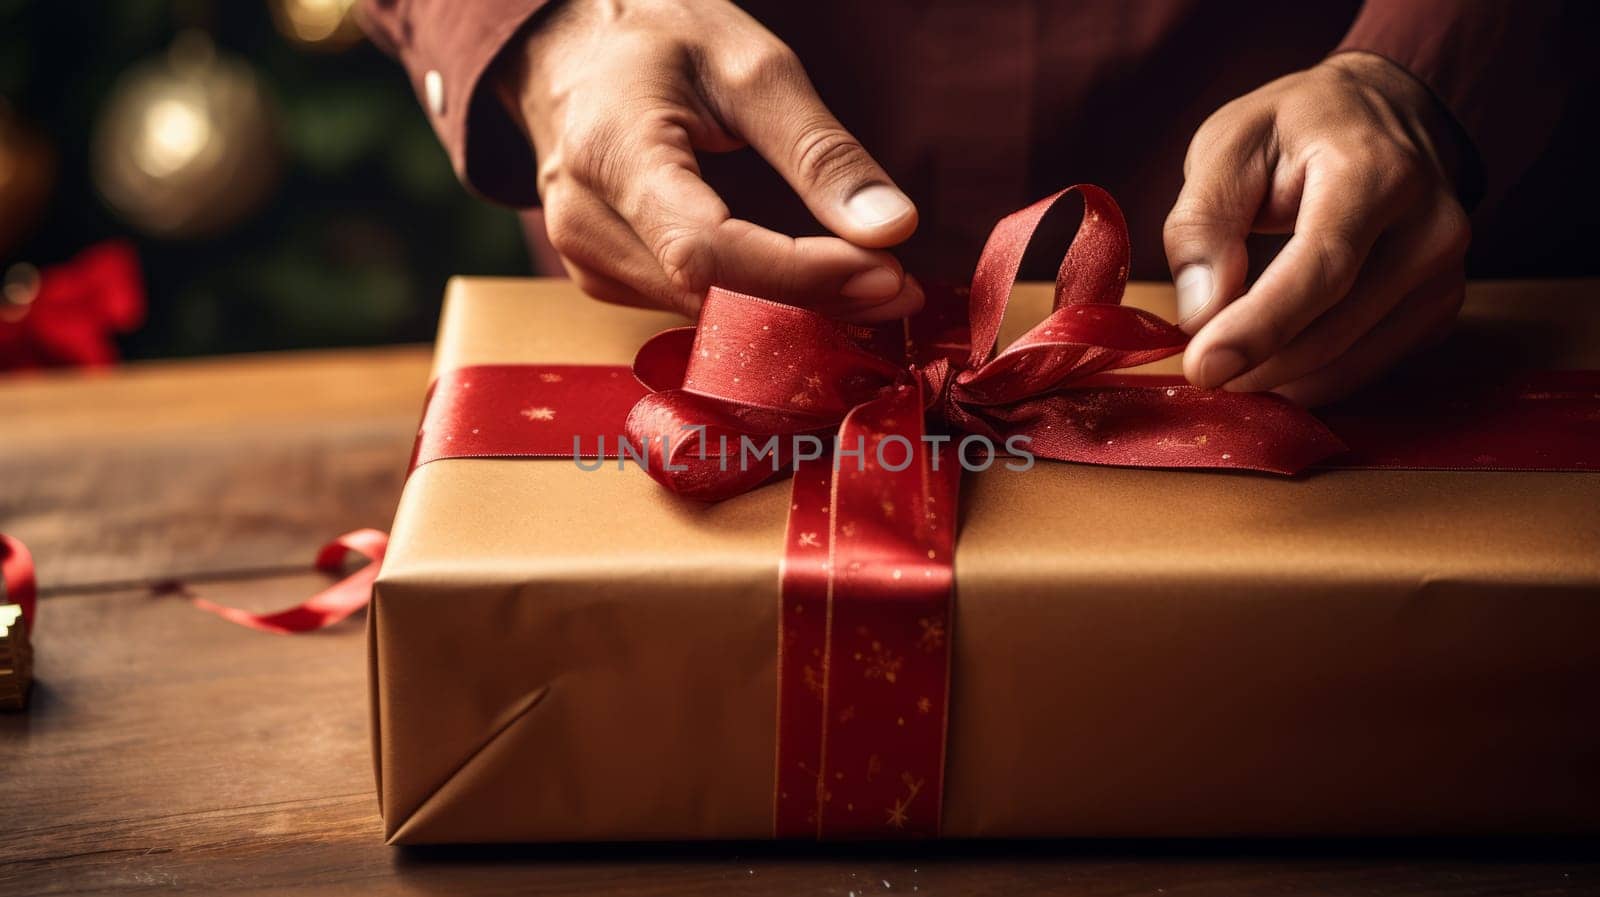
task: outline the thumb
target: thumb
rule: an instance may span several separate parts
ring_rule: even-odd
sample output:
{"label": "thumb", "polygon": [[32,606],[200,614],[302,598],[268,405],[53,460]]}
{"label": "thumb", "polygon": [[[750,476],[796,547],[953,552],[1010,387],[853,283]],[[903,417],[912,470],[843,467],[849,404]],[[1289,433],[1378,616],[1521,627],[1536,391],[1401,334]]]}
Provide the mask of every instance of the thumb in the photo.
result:
{"label": "thumb", "polygon": [[1198,134],[1185,162],[1185,183],[1164,225],[1163,239],[1177,294],[1179,326],[1191,335],[1243,291],[1248,270],[1248,255],[1245,241],[1266,197],[1268,174],[1264,155],[1249,137],[1225,142],[1202,141]]}
{"label": "thumb", "polygon": [[894,185],[890,177],[823,104],[794,53],[781,46],[767,53],[757,65],[745,61],[738,76],[728,78],[727,100],[718,111],[723,120],[771,164],[827,229],[860,247],[875,248],[890,247],[907,239],[917,227],[917,210],[908,197]]}

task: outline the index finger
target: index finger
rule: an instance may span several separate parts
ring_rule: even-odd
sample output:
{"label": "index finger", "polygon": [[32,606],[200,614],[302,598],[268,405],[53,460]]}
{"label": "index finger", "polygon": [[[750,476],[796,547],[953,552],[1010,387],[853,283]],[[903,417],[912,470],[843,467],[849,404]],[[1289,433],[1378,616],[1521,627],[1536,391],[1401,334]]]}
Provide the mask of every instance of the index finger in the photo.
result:
{"label": "index finger", "polygon": [[1308,164],[1293,236],[1245,294],[1222,310],[1195,335],[1185,356],[1185,373],[1196,386],[1218,387],[1265,361],[1348,293],[1374,243],[1396,213],[1382,185],[1381,174],[1349,162],[1311,160]]}
{"label": "index finger", "polygon": [[837,317],[863,321],[899,318],[921,306],[921,294],[891,254],[860,247],[835,237],[793,238],[730,216],[726,203],[702,178],[686,133],[677,123],[618,128],[618,137],[584,171],[588,183],[651,251],[680,307],[695,307],[711,285],[822,310]]}

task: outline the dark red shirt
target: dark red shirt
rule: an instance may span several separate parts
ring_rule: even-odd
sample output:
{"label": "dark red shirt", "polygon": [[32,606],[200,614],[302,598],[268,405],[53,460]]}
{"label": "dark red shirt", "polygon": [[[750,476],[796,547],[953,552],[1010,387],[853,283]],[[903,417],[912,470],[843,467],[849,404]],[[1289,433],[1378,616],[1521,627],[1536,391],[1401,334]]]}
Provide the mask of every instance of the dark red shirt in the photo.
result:
{"label": "dark red shirt", "polygon": [[[965,277],[995,218],[1063,185],[1087,180],[1107,187],[1124,207],[1134,236],[1134,278],[1166,278],[1160,227],[1182,183],[1181,161],[1196,127],[1225,102],[1338,51],[1363,50],[1386,56],[1429,86],[1458,124],[1469,165],[1463,189],[1485,211],[1495,209],[1548,145],[1561,118],[1588,29],[1567,21],[1572,11],[1556,0],[1317,0],[1080,0],[1069,2],[893,0],[745,3],[745,7],[798,52],[824,100],[920,207],[922,229],[899,253],[911,271]],[[403,61],[462,180],[486,197],[519,207],[536,205],[533,158],[520,131],[483,82],[490,63],[546,2],[539,0],[367,0],[368,30]],[[781,180],[748,151],[704,160],[704,170],[735,214],[796,235],[822,230]]]}

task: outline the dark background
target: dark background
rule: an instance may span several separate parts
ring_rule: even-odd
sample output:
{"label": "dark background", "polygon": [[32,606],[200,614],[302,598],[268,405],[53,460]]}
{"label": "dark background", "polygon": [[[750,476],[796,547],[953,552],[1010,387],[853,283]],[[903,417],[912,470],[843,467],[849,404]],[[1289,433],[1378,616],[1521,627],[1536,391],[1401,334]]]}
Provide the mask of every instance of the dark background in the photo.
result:
{"label": "dark background", "polygon": [[[515,213],[469,196],[458,183],[400,67],[361,36],[352,21],[331,37],[297,31],[293,12],[345,10],[352,0],[0,0],[0,277],[34,266],[47,271],[108,238],[130,240],[140,264],[147,306],[142,323],[112,337],[124,359],[431,340],[444,281],[453,274],[529,274],[533,269]],[[216,70],[253,82],[266,104],[256,128],[230,144],[239,171],[277,173],[232,219],[168,232],[116,201],[96,152],[116,120],[149,111],[128,100],[127,88],[198,46],[211,48]],[[1567,109],[1545,153],[1501,206],[1480,217],[1468,274],[1473,277],[1600,276],[1600,178],[1593,173],[1592,115],[1600,96],[1600,75],[1590,59],[1572,74]],[[249,192],[235,179],[223,178],[179,193],[202,208],[224,207]],[[0,293],[0,371],[16,365],[16,343],[6,344],[5,295]],[[1579,6],[1575,29],[1593,35],[1597,8]],[[1251,254],[1259,269],[1276,243],[1269,238]],[[758,159],[726,159],[772,177]],[[224,118],[213,124],[225,135],[241,123]]]}
{"label": "dark background", "polygon": [[[0,201],[0,212],[21,235],[0,247],[0,274],[19,261],[47,268],[106,238],[132,238],[142,265],[149,299],[145,324],[117,340],[125,357],[134,358],[431,339],[444,280],[452,274],[528,274],[530,264],[515,214],[468,196],[458,184],[399,66],[364,39],[307,45],[278,17],[286,4],[262,0],[202,3],[191,0],[0,0],[0,116],[41,142],[54,163],[54,179],[41,209],[22,219],[27,203]],[[113,112],[117,87],[144,63],[162,64],[178,35],[185,32],[250,68],[269,100],[271,143],[238,148],[265,166],[277,154],[279,178],[235,223],[180,236],[149,236],[135,219],[112,208],[97,185],[92,145]],[[213,185],[225,197],[232,184]]]}

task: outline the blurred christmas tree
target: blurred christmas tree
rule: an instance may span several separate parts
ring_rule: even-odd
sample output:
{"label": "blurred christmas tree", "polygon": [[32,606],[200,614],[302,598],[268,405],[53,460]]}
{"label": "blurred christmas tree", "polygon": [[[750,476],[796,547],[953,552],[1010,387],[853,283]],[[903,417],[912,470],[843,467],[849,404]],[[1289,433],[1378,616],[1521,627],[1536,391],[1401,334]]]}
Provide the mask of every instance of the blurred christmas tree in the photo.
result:
{"label": "blurred christmas tree", "polygon": [[173,2],[167,0],[0,1],[0,271],[19,263],[52,265],[107,237],[132,237],[144,269],[150,305],[145,325],[120,341],[127,357],[146,357],[429,339],[445,279],[454,273],[527,274],[527,256],[515,214],[471,198],[460,188],[399,67],[361,38],[347,17],[349,0],[257,0],[253,2]]}

